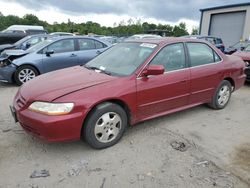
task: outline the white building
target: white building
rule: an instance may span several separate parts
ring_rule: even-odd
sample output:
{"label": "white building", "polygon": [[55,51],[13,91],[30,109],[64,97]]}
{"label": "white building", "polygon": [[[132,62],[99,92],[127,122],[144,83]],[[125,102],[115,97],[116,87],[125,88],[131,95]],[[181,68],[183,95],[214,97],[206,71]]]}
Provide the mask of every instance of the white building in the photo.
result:
{"label": "white building", "polygon": [[232,45],[241,40],[246,40],[246,39],[250,40],[250,1],[249,3],[245,3],[229,5],[209,8],[201,9],[200,30],[200,35],[209,35],[218,37],[222,38],[223,41],[226,47]]}

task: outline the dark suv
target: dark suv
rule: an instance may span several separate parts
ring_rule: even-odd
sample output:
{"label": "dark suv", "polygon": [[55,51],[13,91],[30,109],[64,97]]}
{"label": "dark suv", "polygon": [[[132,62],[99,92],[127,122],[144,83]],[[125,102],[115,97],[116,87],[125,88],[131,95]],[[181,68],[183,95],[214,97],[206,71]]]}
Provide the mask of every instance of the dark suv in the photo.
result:
{"label": "dark suv", "polygon": [[0,33],[0,44],[12,44],[25,37],[26,36],[38,34],[47,34],[47,32],[48,31],[44,30],[28,29],[26,30],[5,30],[5,31]]}
{"label": "dark suv", "polygon": [[224,53],[225,47],[221,38],[217,37],[210,36],[194,35],[187,35],[189,36],[184,36],[185,38],[189,38],[202,39],[207,41],[213,44],[214,45]]}

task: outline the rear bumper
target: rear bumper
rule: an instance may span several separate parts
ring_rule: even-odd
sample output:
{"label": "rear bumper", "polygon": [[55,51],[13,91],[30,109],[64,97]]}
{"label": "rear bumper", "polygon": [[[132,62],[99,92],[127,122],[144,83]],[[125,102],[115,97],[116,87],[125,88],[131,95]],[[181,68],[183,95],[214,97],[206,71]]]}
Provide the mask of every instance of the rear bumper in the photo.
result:
{"label": "rear bumper", "polygon": [[247,67],[245,70],[246,77],[246,81],[249,82],[250,82],[250,67]]}
{"label": "rear bumper", "polygon": [[12,77],[15,71],[16,71],[16,67],[13,65],[8,65],[10,66],[0,67],[0,81],[5,82],[13,83]]}
{"label": "rear bumper", "polygon": [[246,75],[244,74],[242,75],[238,77],[237,76],[237,80],[235,80],[235,86],[234,90],[236,90],[243,86],[246,80]]}

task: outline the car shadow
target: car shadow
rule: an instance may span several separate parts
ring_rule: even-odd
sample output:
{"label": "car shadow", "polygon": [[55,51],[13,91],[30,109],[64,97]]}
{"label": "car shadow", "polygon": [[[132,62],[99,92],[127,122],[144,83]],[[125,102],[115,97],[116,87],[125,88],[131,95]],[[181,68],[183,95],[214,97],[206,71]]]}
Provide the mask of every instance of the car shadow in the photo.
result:
{"label": "car shadow", "polygon": [[15,87],[20,87],[16,85],[17,84],[11,83],[0,82],[0,88],[3,87],[8,87],[6,88]]}

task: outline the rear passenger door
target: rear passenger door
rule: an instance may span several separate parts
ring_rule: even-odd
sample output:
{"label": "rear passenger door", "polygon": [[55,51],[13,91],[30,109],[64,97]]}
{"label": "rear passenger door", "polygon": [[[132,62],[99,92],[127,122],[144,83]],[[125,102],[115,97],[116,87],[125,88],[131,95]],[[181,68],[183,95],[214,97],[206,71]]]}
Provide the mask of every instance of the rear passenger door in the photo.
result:
{"label": "rear passenger door", "polygon": [[194,104],[198,103],[209,102],[211,99],[215,90],[218,85],[220,81],[222,76],[221,65],[221,57],[208,45],[204,43],[192,42],[186,43],[186,44],[189,56],[189,61],[191,69],[191,77],[190,81],[191,93],[189,101],[190,104]]}
{"label": "rear passenger door", "polygon": [[76,52],[78,56],[78,64],[81,65],[85,64],[92,59],[101,53],[105,50],[107,46],[101,42],[93,39],[85,38],[79,38],[81,39],[77,39],[77,43],[78,51]]}

